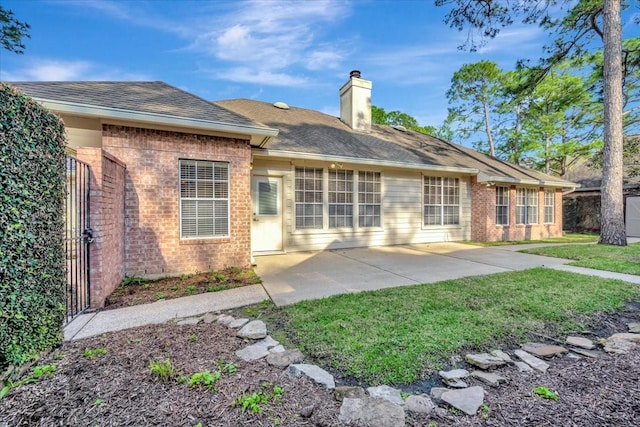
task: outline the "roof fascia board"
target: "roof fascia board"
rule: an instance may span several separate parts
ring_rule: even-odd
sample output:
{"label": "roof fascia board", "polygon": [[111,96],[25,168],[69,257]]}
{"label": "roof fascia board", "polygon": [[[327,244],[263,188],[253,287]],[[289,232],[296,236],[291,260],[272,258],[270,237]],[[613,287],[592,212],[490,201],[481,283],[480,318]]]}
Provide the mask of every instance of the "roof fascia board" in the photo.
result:
{"label": "roof fascia board", "polygon": [[129,120],[146,123],[170,125],[180,127],[213,131],[218,131],[251,136],[262,136],[261,142],[257,146],[263,147],[274,137],[278,134],[279,130],[271,128],[228,123],[191,118],[187,118],[156,113],[141,112],[107,107],[100,107],[84,104],[50,100],[37,97],[33,99],[39,102],[48,109],[64,113],[69,113],[106,118]]}
{"label": "roof fascia board", "polygon": [[480,173],[478,177],[478,182],[489,183],[489,182],[502,183],[509,183],[527,185],[537,185],[558,187],[571,188],[579,188],[581,185],[566,181],[550,181],[546,180],[524,179],[520,179],[511,177],[495,176],[491,176],[481,173]]}
{"label": "roof fascia board", "polygon": [[339,162],[368,165],[391,167],[420,170],[429,170],[447,172],[453,172],[472,175],[478,174],[478,169],[474,168],[451,167],[447,166],[408,163],[382,160],[364,159],[352,157],[338,156],[275,150],[264,149],[262,150],[253,150],[254,157],[271,158],[277,158],[324,161]]}

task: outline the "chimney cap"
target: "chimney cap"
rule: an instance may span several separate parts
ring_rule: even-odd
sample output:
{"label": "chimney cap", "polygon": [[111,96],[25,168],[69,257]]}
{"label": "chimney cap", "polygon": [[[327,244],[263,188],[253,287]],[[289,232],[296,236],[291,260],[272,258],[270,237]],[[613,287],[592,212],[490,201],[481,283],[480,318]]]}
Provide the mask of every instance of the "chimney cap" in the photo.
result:
{"label": "chimney cap", "polygon": [[361,78],[361,74],[360,70],[352,70],[350,73],[350,78]]}

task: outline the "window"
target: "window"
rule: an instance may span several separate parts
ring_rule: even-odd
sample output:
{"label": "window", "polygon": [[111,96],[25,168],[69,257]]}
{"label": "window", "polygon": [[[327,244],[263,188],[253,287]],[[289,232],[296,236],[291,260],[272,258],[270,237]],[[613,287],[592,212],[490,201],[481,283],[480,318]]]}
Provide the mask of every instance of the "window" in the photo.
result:
{"label": "window", "polygon": [[378,172],[360,171],[358,177],[358,223],[359,227],[381,227],[381,174]]}
{"label": "window", "polygon": [[516,216],[516,224],[536,224],[538,221],[538,190],[530,188],[518,188],[517,191]]}
{"label": "window", "polygon": [[544,195],[544,223],[554,223],[554,217],[555,195],[555,190],[545,190]]}
{"label": "window", "polygon": [[198,238],[225,237],[229,236],[229,167],[227,163],[207,161],[179,160],[180,174],[180,230],[181,238]]}
{"label": "window", "polygon": [[323,229],[323,168],[295,168],[295,223],[296,229]]}
{"label": "window", "polygon": [[509,225],[509,188],[505,187],[498,186],[496,189],[496,225]]}
{"label": "window", "polygon": [[423,225],[457,225],[460,221],[459,215],[460,203],[459,178],[437,177],[433,177],[425,176],[423,181],[424,197]]}
{"label": "window", "polygon": [[353,227],[353,171],[333,170],[329,170],[328,177],[328,197],[329,219],[329,228]]}

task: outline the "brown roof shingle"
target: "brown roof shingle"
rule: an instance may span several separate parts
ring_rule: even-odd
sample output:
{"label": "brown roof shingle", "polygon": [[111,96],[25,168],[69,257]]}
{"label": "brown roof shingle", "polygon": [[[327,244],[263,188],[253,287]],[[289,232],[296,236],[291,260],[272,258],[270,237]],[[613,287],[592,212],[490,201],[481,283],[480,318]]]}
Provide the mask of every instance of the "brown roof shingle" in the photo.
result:
{"label": "brown roof shingle", "polygon": [[277,108],[269,103],[245,99],[216,101],[214,104],[232,111],[262,124],[279,130],[279,135],[269,144],[269,149],[311,154],[340,156],[359,159],[402,162],[414,165],[424,165],[426,170],[431,166],[440,166],[477,169],[484,175],[506,179],[564,182],[569,187],[571,182],[536,171],[505,162],[465,147],[412,131],[403,132],[386,125],[372,125],[370,133],[355,132],[338,118],[314,110],[292,107],[286,110]]}
{"label": "brown roof shingle", "polygon": [[117,82],[90,81],[86,82],[6,82],[31,97],[44,100],[58,101],[131,111],[166,115],[183,118],[240,125],[256,126],[253,122],[245,117],[215,105],[197,96],[160,81],[146,82]]}

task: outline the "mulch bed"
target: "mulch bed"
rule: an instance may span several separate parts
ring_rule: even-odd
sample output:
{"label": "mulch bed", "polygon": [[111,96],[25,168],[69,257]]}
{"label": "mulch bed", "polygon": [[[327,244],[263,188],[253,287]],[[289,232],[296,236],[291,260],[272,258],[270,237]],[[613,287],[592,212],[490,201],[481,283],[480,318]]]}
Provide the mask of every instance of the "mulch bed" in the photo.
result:
{"label": "mulch bed", "polygon": [[[329,391],[305,378],[290,378],[280,369],[269,366],[264,360],[246,363],[236,358],[235,351],[245,346],[247,342],[235,336],[235,331],[214,323],[180,326],[173,324],[146,326],[64,344],[39,361],[37,365],[56,364],[54,376],[12,390],[0,403],[0,426],[115,426],[159,425],[164,426],[276,426],[338,426],[339,404]],[[561,357],[550,360],[551,368],[545,373],[519,374],[512,368],[503,368],[499,373],[510,378],[510,382],[496,389],[484,386],[487,391],[485,402],[490,411],[481,409],[474,417],[447,412],[427,417],[407,414],[407,426],[426,426],[433,422],[440,426],[454,425],[471,426],[640,426],[640,346],[636,350],[622,356],[601,353],[598,359]],[[211,391],[175,381],[162,382],[150,373],[150,362],[170,359],[181,375],[187,376],[200,371],[215,371],[221,362],[237,364],[237,372],[223,374]],[[281,399],[262,404],[262,413],[244,413],[232,404],[240,395],[261,391],[265,383],[285,389]],[[635,303],[630,312],[601,316],[599,324],[608,333],[624,331],[624,321],[638,321]],[[532,392],[537,385],[546,387],[560,395],[558,401],[546,400]],[[107,353],[90,358],[83,356],[86,349],[105,349]],[[309,418],[301,414],[309,405],[315,408]],[[482,385],[471,378],[470,385]]]}
{"label": "mulch bed", "polygon": [[153,279],[145,279],[138,277],[128,277],[123,282],[106,300],[104,309],[108,310],[155,302],[159,300],[171,299],[210,292],[214,292],[261,283],[260,279],[251,268],[229,267],[219,271],[212,271],[194,274]]}

